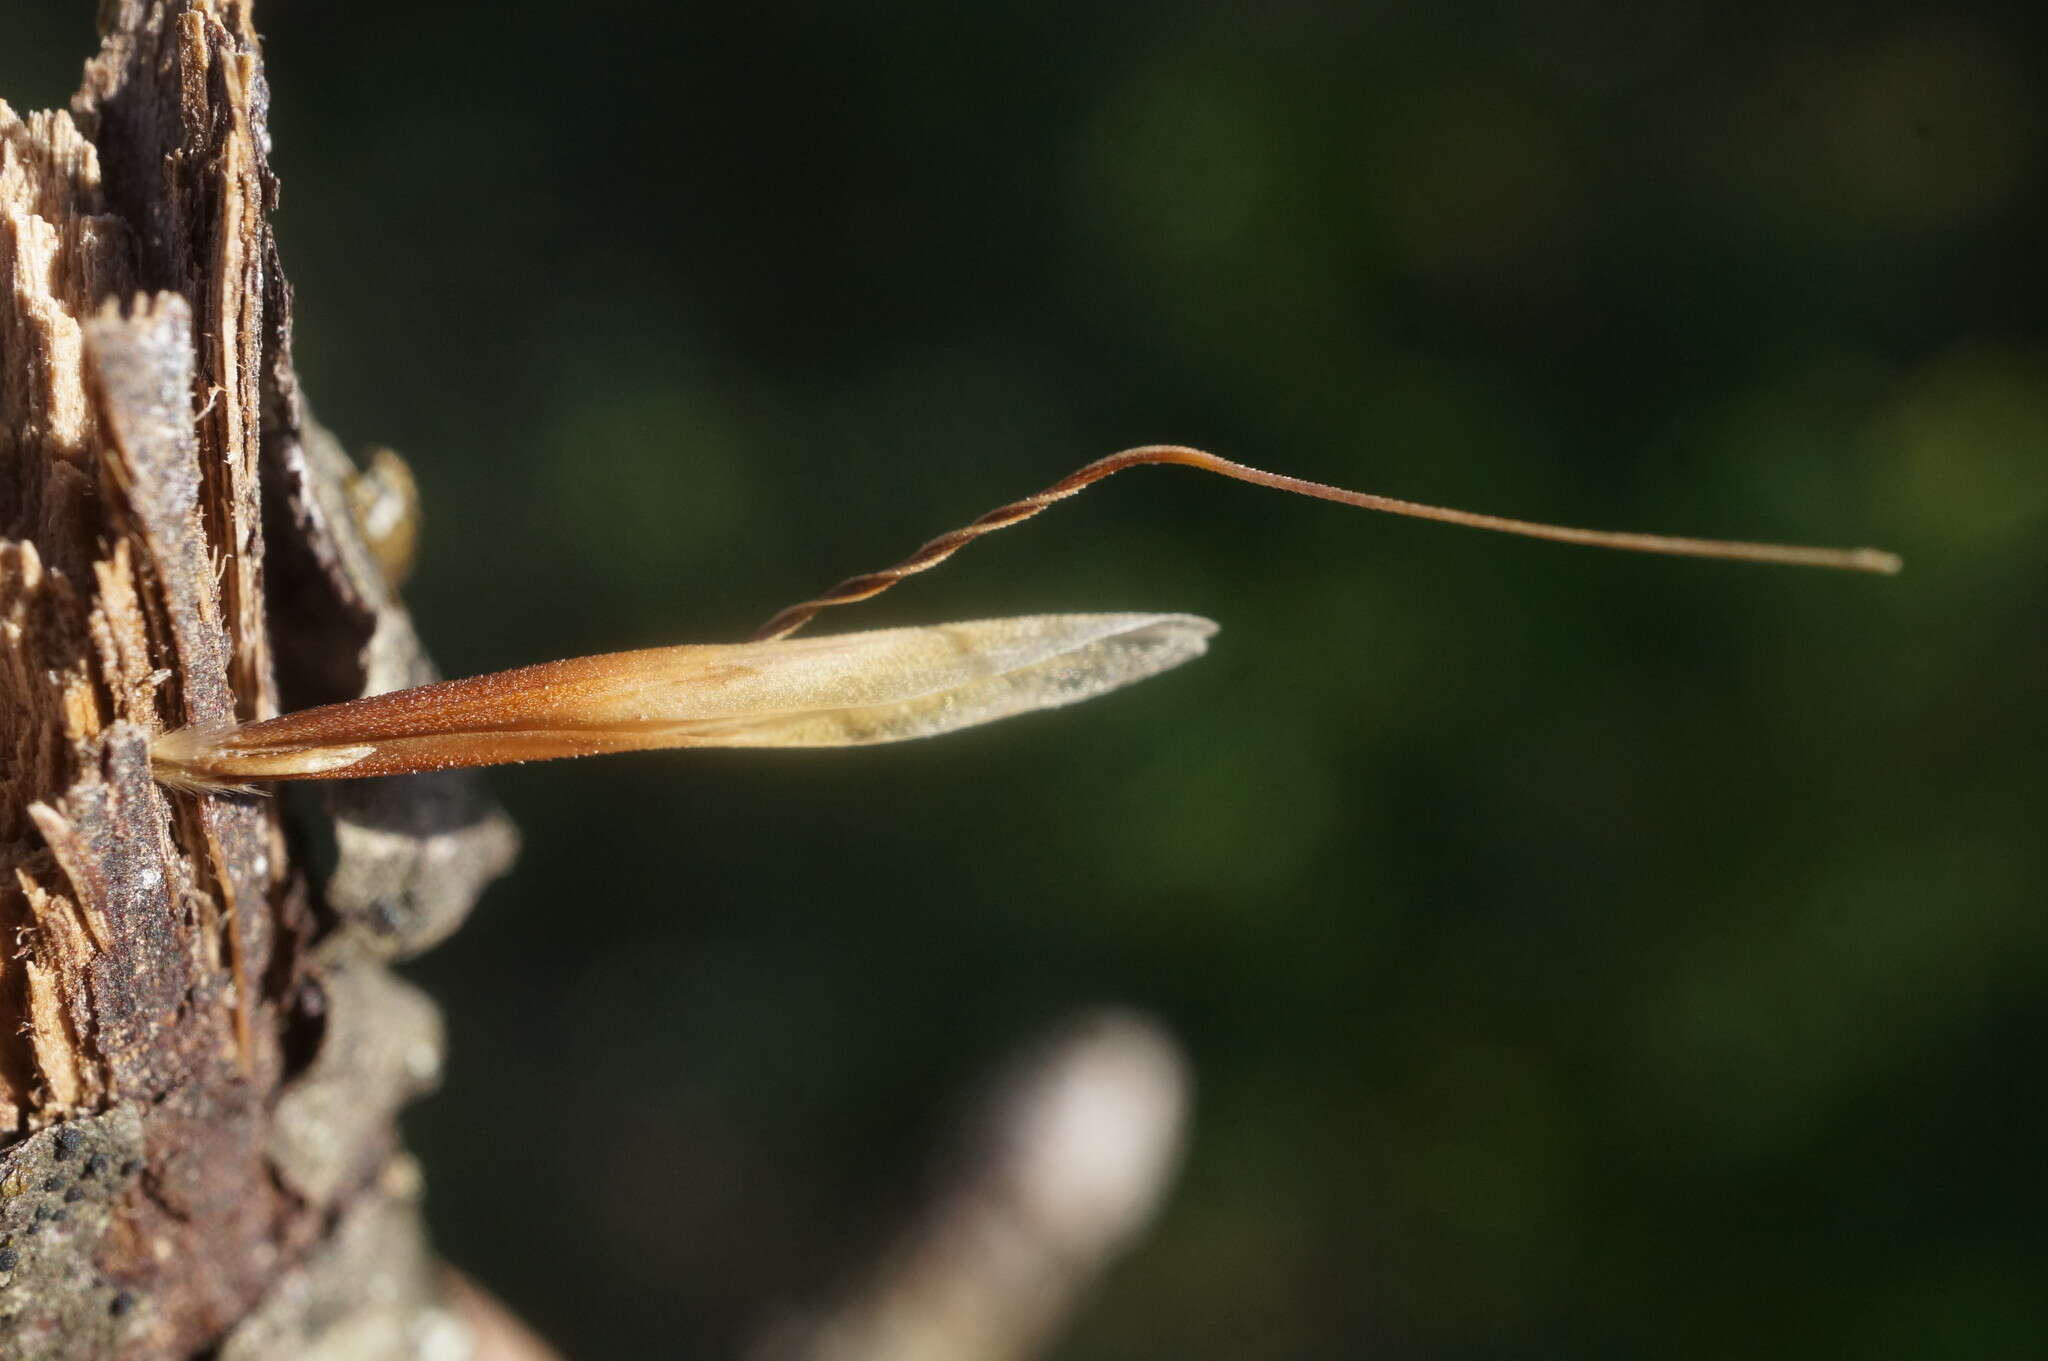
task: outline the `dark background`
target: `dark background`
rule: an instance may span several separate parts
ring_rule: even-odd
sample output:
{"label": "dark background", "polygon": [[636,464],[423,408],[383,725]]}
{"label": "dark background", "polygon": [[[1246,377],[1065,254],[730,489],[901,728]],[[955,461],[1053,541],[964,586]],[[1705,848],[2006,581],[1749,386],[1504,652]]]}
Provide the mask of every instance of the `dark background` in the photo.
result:
{"label": "dark background", "polygon": [[[1350,486],[1571,523],[1895,547],[1910,564],[1896,581],[1623,557],[1388,521],[1169,471],[1134,472],[833,626],[1085,609],[1194,609],[1225,624],[1209,660],[1111,700],[930,743],[852,753],[671,753],[516,769],[493,779],[527,836],[523,862],[458,937],[413,969],[450,1009],[451,1076],[409,1119],[442,1245],[578,1358],[724,1354],[782,1302],[814,1297],[908,1204],[941,1117],[982,1069],[1079,1003],[1147,1007],[1189,1047],[1201,1086],[1187,1171],[1156,1230],[1077,1321],[1063,1358],[2040,1356],[2048,1347],[2048,1199],[2036,1098],[2048,1025],[2042,692],[2048,508],[2043,34],[2029,7],[1800,6],[1775,18],[1704,4],[1585,5],[325,4],[265,0],[283,251],[299,296],[298,361],[326,422],[409,456],[427,498],[425,555],[409,599],[451,675],[627,645],[738,639],[775,608],[1120,446],[1169,439]],[[62,101],[90,44],[89,4],[8,6],[0,87],[21,108]]]}

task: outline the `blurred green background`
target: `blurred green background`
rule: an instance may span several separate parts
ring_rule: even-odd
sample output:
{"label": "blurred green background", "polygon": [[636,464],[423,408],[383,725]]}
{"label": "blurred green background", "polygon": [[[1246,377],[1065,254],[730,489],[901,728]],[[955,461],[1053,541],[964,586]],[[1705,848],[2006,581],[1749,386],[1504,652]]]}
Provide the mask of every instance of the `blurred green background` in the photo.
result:
{"label": "blurred green background", "polygon": [[[441,1244],[577,1358],[726,1354],[781,1302],[815,1297],[914,1199],[933,1133],[977,1073],[1078,1003],[1149,1008],[1189,1047],[1201,1084],[1186,1175],[1153,1234],[1107,1282],[1058,1354],[1083,1359],[1574,1356],[2033,1357],[2048,1353],[2048,1197],[2036,1090],[2048,1028],[2043,672],[2048,670],[2048,180],[2041,7],[1602,5],[315,4],[265,0],[283,252],[299,296],[298,362],[323,418],[351,441],[396,445],[423,483],[427,539],[410,601],[451,675],[627,645],[736,639],[780,606],[1120,446],[1168,439],[1348,486],[1569,523],[1894,547],[1910,565],[1896,581],[1627,558],[1374,518],[1172,471],[1132,473],[832,626],[1088,609],[1193,609],[1225,624],[1209,660],[1106,701],[924,744],[854,753],[674,753],[515,769],[493,779],[527,837],[523,861],[459,936],[413,969],[451,1012],[448,1087],[409,1118]],[[0,88],[26,108],[68,95],[91,37],[84,4],[9,7]]]}

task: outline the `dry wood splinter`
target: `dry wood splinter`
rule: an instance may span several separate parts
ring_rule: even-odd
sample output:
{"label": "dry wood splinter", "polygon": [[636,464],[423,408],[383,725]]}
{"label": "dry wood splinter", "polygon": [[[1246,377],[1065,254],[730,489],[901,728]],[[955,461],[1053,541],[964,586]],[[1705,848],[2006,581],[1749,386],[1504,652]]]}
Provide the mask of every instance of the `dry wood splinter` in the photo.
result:
{"label": "dry wood splinter", "polygon": [[1339,504],[1561,542],[1653,553],[1891,574],[1902,566],[1898,556],[1880,550],[1813,548],[1568,528],[1409,502],[1266,472],[1181,445],[1132,448],[1091,463],[1035,495],[1003,506],[927,543],[893,567],[856,577],[773,616],[750,643],[648,649],[571,659],[322,706],[238,726],[178,729],[158,735],[152,750],[155,776],[168,785],[204,790],[246,788],[251,782],[376,776],[624,751],[701,746],[798,747],[863,745],[929,736],[1095,697],[1200,656],[1216,624],[1184,614],[1069,614],[976,621],[804,639],[788,637],[824,609],[864,600],[944,561],[980,536],[1025,520],[1117,471],[1146,464],[1174,464]]}

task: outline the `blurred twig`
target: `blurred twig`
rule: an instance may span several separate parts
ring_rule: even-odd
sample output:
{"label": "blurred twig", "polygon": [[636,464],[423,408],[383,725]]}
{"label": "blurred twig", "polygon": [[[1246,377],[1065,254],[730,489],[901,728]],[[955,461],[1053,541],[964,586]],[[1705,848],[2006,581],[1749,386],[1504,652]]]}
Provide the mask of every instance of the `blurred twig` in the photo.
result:
{"label": "blurred twig", "polygon": [[1189,1106],[1192,1075],[1179,1048],[1157,1025],[1128,1012],[1096,1012],[1079,1017],[1000,1074],[969,1120],[955,1155],[957,1169],[870,1270],[860,1275],[838,1304],[812,1316],[780,1320],[753,1349],[753,1361],[1005,1361],[1038,1353],[1096,1280],[1149,1221],[1177,1168]]}

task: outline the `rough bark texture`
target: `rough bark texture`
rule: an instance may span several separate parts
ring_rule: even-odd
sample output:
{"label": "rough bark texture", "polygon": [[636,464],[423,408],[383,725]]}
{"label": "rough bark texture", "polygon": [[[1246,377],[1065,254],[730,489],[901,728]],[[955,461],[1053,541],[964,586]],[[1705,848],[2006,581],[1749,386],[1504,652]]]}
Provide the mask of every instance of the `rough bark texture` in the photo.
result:
{"label": "rough bark texture", "polygon": [[[437,1013],[384,963],[446,935],[512,855],[512,832],[474,785],[462,777],[345,786],[325,803],[170,793],[151,780],[147,743],[162,726],[250,717],[418,682],[431,674],[361,520],[377,488],[306,415],[289,354],[290,300],[265,217],[277,191],[266,164],[265,87],[248,5],[218,0],[106,0],[101,45],[70,111],[19,115],[0,102],[0,941],[0,1191],[0,1357],[374,1358],[458,1354],[463,1324],[447,1308],[417,1221],[418,1177],[392,1133],[396,1109],[433,1082],[441,1054]],[[330,846],[328,873],[315,881],[304,848]]]}

